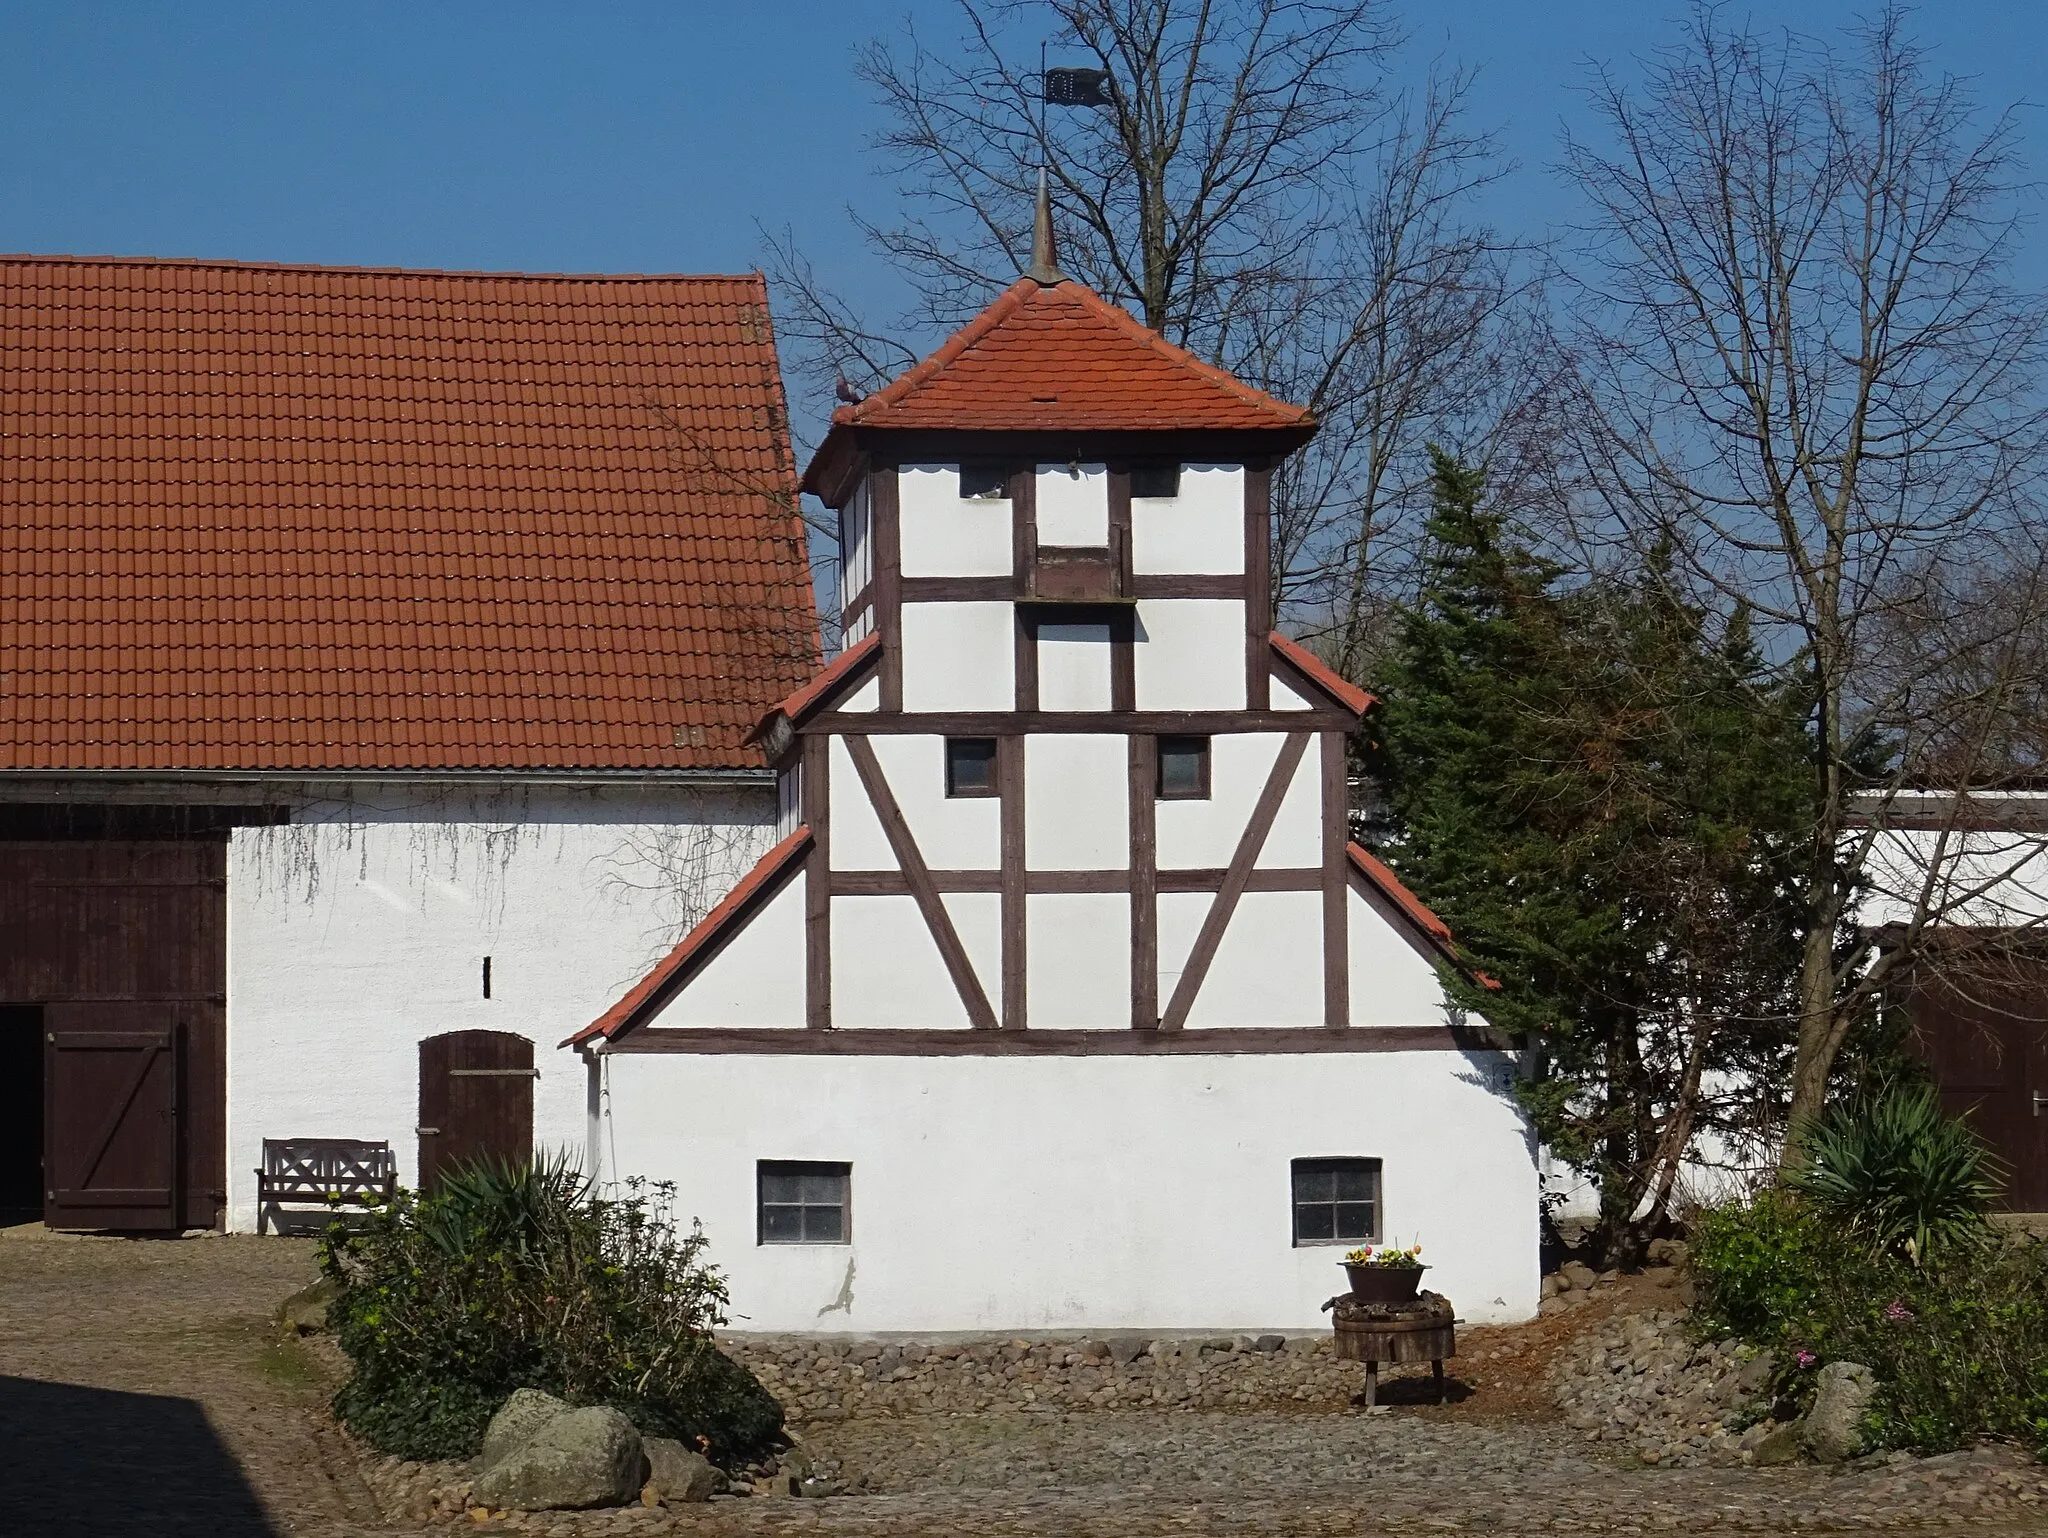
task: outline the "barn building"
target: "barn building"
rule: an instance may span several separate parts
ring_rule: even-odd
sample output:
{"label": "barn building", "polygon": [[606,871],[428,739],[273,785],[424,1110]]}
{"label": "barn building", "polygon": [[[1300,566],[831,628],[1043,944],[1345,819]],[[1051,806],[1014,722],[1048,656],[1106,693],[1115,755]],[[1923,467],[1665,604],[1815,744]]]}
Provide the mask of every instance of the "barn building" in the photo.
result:
{"label": "barn building", "polygon": [[255,1171],[266,1139],[388,1140],[407,1185],[462,1154],[585,1142],[585,1074],[552,1046],[639,976],[774,842],[775,780],[748,733],[761,712],[816,671],[815,620],[766,298],[759,277],[530,277],[14,256],[0,260],[0,1139],[0,1205],[62,1227],[152,1230],[257,1224]]}
{"label": "barn building", "polygon": [[874,395],[839,410],[803,481],[840,519],[846,649],[754,728],[779,777],[777,841],[712,914],[573,1040],[592,1074],[591,1158],[608,1172],[675,1180],[729,1274],[739,1328],[822,1331],[1317,1327],[1344,1249],[1369,1241],[1423,1243],[1433,1285],[1476,1321],[1533,1314],[1539,1285],[1535,1149],[1508,1092],[1516,1062],[1491,1029],[1448,1006],[1437,967],[1459,964],[1446,928],[1346,834],[1345,742],[1370,700],[1272,629],[1268,571],[1269,491],[1276,466],[1314,433],[1313,419],[1190,357],[1055,268],[1043,216],[1035,266],[936,353]]}

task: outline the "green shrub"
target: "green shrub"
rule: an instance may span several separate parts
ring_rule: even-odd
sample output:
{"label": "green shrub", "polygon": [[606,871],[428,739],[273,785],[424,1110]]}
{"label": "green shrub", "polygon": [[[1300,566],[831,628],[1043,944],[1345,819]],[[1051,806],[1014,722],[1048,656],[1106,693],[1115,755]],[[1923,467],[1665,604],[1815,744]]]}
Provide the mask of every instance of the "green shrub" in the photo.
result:
{"label": "green shrub", "polygon": [[1850,1232],[1808,1201],[1778,1191],[1748,1205],[1706,1210],[1696,1219],[1692,1257],[1697,1317],[1704,1328],[1769,1348],[1779,1357],[1773,1389],[1801,1406],[1809,1401],[1819,1365],[1852,1360],[1871,1366],[1881,1384],[1876,1413],[1878,1441],[1930,1453],[1950,1450],[1982,1435],[2012,1437],[2048,1454],[2048,1244],[1987,1229],[1983,1242],[1937,1245],[1920,1264],[1894,1250],[1873,1250],[1867,1231]]}
{"label": "green shrub", "polygon": [[1877,1251],[1919,1259],[1954,1246],[1981,1243],[1986,1233],[1985,1210],[2002,1187],[1996,1161],[1968,1125],[1943,1113],[1933,1086],[1901,1085],[1835,1108],[1814,1123],[1803,1140],[1804,1163],[1789,1174],[1788,1183],[1837,1229],[1861,1237]]}
{"label": "green shrub", "polygon": [[615,1405],[646,1431],[705,1446],[719,1462],[746,1457],[770,1445],[781,1428],[781,1407],[748,1371],[716,1350],[710,1331],[722,1321],[726,1295],[720,1274],[702,1260],[702,1233],[680,1234],[670,1212],[670,1189],[632,1184],[622,1198],[603,1198],[560,1159],[524,1166],[483,1166],[449,1178],[435,1196],[404,1192],[360,1230],[333,1229],[323,1247],[322,1268],[341,1285],[329,1316],[355,1371],[334,1399],[336,1412],[350,1429],[384,1452],[419,1460],[473,1455],[492,1412],[516,1387],[537,1387],[574,1403]]}

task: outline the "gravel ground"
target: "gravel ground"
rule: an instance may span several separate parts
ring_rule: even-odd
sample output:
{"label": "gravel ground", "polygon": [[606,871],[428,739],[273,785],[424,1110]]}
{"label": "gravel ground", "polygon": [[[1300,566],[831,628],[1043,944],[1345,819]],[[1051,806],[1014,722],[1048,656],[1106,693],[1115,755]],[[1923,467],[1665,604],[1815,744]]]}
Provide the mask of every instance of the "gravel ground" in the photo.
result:
{"label": "gravel ground", "polygon": [[589,1534],[679,1533],[1008,1538],[1135,1538],[1178,1533],[1343,1535],[1382,1532],[1898,1531],[2041,1530],[2048,1471],[2007,1449],[1846,1469],[1658,1469],[1545,1413],[1541,1357],[1618,1303],[1511,1332],[1473,1332],[1472,1351],[1458,1360],[1476,1390],[1444,1408],[1403,1403],[1388,1411],[1121,1410],[853,1417],[808,1425],[806,1443],[865,1492],[823,1501],[756,1496],[678,1509],[522,1517],[414,1516],[414,1500],[461,1471],[398,1465],[354,1449],[325,1416],[333,1353],[278,1343],[267,1318],[277,1302],[311,1275],[306,1243],[222,1237],[175,1242],[42,1239],[0,1234],[0,1536],[144,1535],[183,1538],[355,1538],[402,1532]]}

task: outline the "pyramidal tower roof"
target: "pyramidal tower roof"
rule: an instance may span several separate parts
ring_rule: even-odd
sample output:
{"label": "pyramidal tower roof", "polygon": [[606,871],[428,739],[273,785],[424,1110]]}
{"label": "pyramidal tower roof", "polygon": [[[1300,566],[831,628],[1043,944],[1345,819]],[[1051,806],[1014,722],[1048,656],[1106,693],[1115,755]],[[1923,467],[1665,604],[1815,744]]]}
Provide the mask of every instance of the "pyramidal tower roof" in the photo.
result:
{"label": "pyramidal tower roof", "polygon": [[805,482],[815,490],[825,464],[843,459],[854,439],[875,431],[1073,434],[1176,432],[1278,433],[1295,445],[1313,434],[1313,413],[1275,399],[1168,341],[1054,266],[1049,230],[1042,227],[1034,244],[1034,266],[927,358],[867,398],[838,408]]}

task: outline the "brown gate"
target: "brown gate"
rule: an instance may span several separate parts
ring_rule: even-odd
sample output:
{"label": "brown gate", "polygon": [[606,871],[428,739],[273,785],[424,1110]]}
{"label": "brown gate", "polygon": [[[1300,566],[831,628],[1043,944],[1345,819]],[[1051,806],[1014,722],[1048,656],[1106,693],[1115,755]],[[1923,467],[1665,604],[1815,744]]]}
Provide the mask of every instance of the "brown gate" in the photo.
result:
{"label": "brown gate", "polygon": [[179,1227],[179,1025],[172,1011],[158,1004],[51,1005],[45,1012],[45,1222],[58,1228],[160,1230]]}
{"label": "brown gate", "polygon": [[[213,1226],[225,1198],[226,834],[178,839],[0,838],[0,1003],[17,1023],[28,1009],[40,1009],[40,1059],[33,1092],[19,1084],[0,1100],[15,1114],[41,1113],[43,1166],[36,1173],[48,1223],[55,1227],[171,1230]],[[8,1185],[26,1165],[18,1138],[0,1143],[13,1167]],[[145,1051],[142,1040],[167,1043]]]}
{"label": "brown gate", "polygon": [[2025,963],[2003,958],[1989,976],[1918,979],[1905,991],[1918,1043],[1938,1087],[1945,1110],[1965,1117],[2009,1169],[2002,1205],[2013,1212],[2048,1212],[2048,963]]}
{"label": "brown gate", "polygon": [[533,1084],[538,1076],[531,1039],[511,1033],[470,1029],[425,1039],[420,1042],[419,1165],[421,1190],[436,1190],[444,1173],[483,1159],[523,1164],[533,1151]]}

